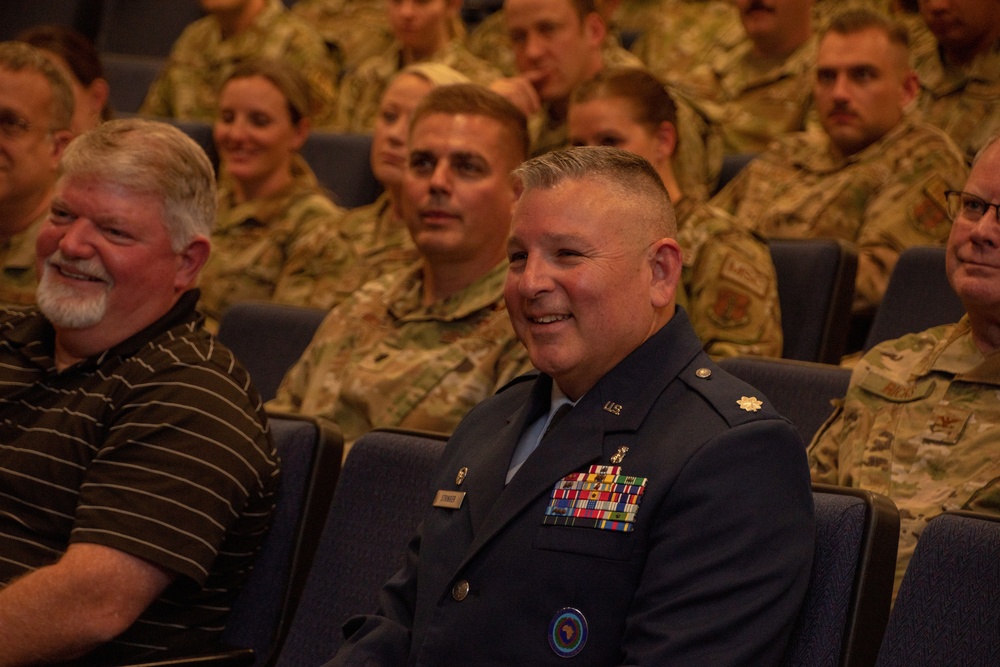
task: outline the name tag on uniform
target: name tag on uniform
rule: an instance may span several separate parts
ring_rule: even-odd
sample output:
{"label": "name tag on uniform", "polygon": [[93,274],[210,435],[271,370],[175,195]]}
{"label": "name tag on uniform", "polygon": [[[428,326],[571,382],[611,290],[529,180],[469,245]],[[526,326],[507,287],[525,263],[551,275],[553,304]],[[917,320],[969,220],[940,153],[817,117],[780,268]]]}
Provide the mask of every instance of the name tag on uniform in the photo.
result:
{"label": "name tag on uniform", "polygon": [[436,495],[433,502],[433,507],[438,507],[452,509],[456,509],[460,508],[464,500],[466,492],[439,490]]}

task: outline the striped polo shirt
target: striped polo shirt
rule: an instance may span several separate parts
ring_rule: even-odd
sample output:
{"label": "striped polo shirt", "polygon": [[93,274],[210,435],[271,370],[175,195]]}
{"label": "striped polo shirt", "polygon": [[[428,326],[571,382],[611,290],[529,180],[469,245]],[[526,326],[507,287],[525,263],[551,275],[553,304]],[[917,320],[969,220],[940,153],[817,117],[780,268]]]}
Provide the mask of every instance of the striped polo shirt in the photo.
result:
{"label": "striped polo shirt", "polygon": [[205,647],[218,637],[235,594],[248,573],[270,521],[278,477],[278,461],[258,395],[233,355],[204,330],[195,307],[199,293],[195,289],[183,295],[170,312],[146,329],[105,352],[58,372],[53,357],[53,328],[35,309],[0,308],[0,588],[21,575],[56,561],[73,541],[100,544],[140,557],[178,575],[162,596],[119,638],[85,660],[86,664],[131,660],[164,652]]}

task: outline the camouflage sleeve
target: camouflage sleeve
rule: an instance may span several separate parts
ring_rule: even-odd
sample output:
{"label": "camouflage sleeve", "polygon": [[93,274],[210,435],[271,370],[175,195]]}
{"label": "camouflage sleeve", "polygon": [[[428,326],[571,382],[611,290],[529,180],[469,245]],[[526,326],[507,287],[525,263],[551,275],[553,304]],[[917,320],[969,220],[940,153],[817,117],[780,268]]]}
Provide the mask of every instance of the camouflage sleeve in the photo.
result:
{"label": "camouflage sleeve", "polygon": [[341,83],[338,95],[336,115],[334,125],[336,131],[356,133],[369,133],[373,131],[382,88],[373,66],[375,59],[364,62],[357,70],[345,75]]}
{"label": "camouflage sleeve", "polygon": [[174,116],[172,103],[173,97],[172,84],[170,73],[173,61],[168,61],[152,83],[138,111],[139,115],[169,118]]}
{"label": "camouflage sleeve", "polygon": [[276,284],[273,301],[291,305],[329,309],[342,302],[362,284],[366,272],[354,249],[353,245],[337,224],[324,224],[315,227],[298,239],[290,248],[288,257]]}
{"label": "camouflage sleeve", "polygon": [[[751,182],[758,167],[758,160],[753,160],[743,168],[709,200],[709,204],[722,210],[734,217],[745,195],[747,188]],[[745,226],[750,227],[750,221],[737,217],[738,221]]]}
{"label": "camouflage sleeve", "polygon": [[685,194],[701,200],[707,199],[714,190],[719,178],[723,157],[722,135],[718,126],[709,120],[708,116],[678,89],[671,87],[670,92],[677,105],[678,143],[671,163],[679,185]]}
{"label": "camouflage sleeve", "polygon": [[858,268],[854,310],[873,309],[880,302],[892,270],[902,250],[915,245],[936,245],[945,243],[952,224],[947,214],[944,193],[947,189],[961,189],[968,173],[960,154],[950,143],[939,140],[926,142],[919,154],[908,158],[909,165],[895,165],[894,173],[903,174],[882,189],[866,209],[865,217],[858,235]]}
{"label": "camouflage sleeve", "polygon": [[286,60],[298,68],[308,82],[314,98],[314,112],[312,118],[313,127],[319,129],[333,129],[336,115],[338,86],[340,77],[339,67],[321,40],[312,34],[299,33],[293,36],[287,50]]}
{"label": "camouflage sleeve", "polygon": [[291,367],[282,380],[274,398],[265,404],[265,408],[269,411],[295,413],[300,413],[315,374],[323,360],[328,354],[331,341],[343,340],[340,330],[341,323],[351,319],[338,309],[331,312],[322,322],[312,340],[297,362]]}
{"label": "camouflage sleeve", "polygon": [[689,314],[696,333],[703,342],[708,353],[718,357],[748,355],[780,357],[783,345],[776,275],[766,242],[745,230],[731,227],[720,233],[714,233],[705,240],[691,266],[684,267],[684,282],[689,298]]}

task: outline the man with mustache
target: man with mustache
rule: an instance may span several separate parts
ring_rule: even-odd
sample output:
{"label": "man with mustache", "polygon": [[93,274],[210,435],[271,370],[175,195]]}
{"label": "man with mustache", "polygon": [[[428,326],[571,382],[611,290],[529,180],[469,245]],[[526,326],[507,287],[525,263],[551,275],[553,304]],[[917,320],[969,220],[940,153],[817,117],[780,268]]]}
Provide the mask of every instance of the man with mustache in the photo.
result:
{"label": "man with mustache", "polygon": [[74,139],[62,156],[49,214],[37,235],[38,308],[0,308],[0,646],[0,663],[7,665],[62,663],[77,659],[90,666],[143,662],[170,651],[192,653],[210,648],[219,637],[230,607],[252,564],[270,520],[278,478],[278,461],[259,399],[241,365],[205,331],[196,309],[198,275],[208,256],[216,203],[214,173],[205,152],[182,132],[166,124],[137,119],[109,121]]}
{"label": "man with mustache", "polygon": [[512,331],[501,296],[506,266],[504,251],[515,194],[507,175],[524,159],[529,145],[524,115],[503,97],[474,84],[459,84],[431,90],[413,112],[408,139],[408,160],[402,183],[400,211],[419,254],[417,262],[365,284],[330,312],[296,365],[289,371],[268,408],[320,416],[335,422],[345,437],[345,456],[356,438],[376,427],[399,427],[450,432],[474,405],[529,368],[526,352]]}
{"label": "man with mustache", "polygon": [[813,96],[823,131],[783,135],[710,201],[754,230],[769,238],[838,238],[857,246],[858,256],[854,311],[871,312],[880,302],[890,274],[901,251],[911,245],[943,243],[950,227],[944,196],[945,190],[959,188],[966,175],[965,162],[954,143],[941,131],[920,121],[905,111],[917,97],[917,75],[909,68],[906,30],[896,22],[871,10],[853,9],[834,17],[819,41]]}
{"label": "man with mustache", "polygon": [[20,42],[2,42],[0,46],[0,304],[28,305],[34,302],[37,279],[34,248],[36,235],[47,215],[59,158],[72,136],[70,129],[74,106],[73,92],[66,75],[39,50]]}
{"label": "man with mustache", "polygon": [[975,158],[971,173],[961,192],[950,191],[946,197],[953,222],[946,250],[946,270],[950,283],[968,313],[956,324],[940,326],[877,345],[855,367],[847,394],[833,417],[819,431],[809,449],[813,481],[867,489],[890,496],[900,509],[901,529],[895,584],[897,590],[918,538],[929,520],[944,510],[1000,511],[1000,457],[996,454],[1000,430],[1000,221],[1000,135],[994,135]]}

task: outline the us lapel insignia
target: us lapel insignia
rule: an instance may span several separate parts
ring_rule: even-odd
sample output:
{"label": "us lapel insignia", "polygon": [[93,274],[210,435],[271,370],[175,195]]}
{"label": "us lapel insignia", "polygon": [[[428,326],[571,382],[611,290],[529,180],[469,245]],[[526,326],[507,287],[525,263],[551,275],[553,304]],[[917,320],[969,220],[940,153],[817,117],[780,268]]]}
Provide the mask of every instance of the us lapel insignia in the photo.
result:
{"label": "us lapel insignia", "polygon": [[609,401],[604,404],[603,409],[608,412],[616,416],[620,416],[623,406],[613,402]]}

